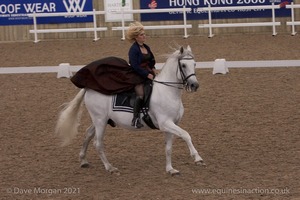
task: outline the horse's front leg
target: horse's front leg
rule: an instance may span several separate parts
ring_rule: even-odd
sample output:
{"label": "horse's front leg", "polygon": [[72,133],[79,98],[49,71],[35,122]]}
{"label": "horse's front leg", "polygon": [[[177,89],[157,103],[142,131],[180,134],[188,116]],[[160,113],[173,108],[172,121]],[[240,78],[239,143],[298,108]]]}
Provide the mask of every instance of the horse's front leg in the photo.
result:
{"label": "horse's front leg", "polygon": [[161,129],[166,132],[172,133],[180,137],[186,142],[188,147],[190,151],[190,154],[194,159],[195,164],[200,165],[205,165],[202,158],[201,157],[195,148],[193,144],[190,136],[188,132],[184,130],[175,124],[170,120],[168,121],[166,121],[163,125],[159,126],[163,128]]}
{"label": "horse's front leg", "polygon": [[166,153],[166,172],[172,175],[172,176],[177,175],[179,175],[180,174],[178,170],[174,169],[172,166],[172,148],[174,135],[171,133],[166,132],[165,135],[165,141],[166,145],[165,149]]}
{"label": "horse's front leg", "polygon": [[84,168],[89,167],[89,164],[86,158],[86,154],[88,146],[90,142],[95,135],[95,128],[92,124],[87,130],[87,134],[83,143],[79,156],[80,158],[81,164],[80,166]]}

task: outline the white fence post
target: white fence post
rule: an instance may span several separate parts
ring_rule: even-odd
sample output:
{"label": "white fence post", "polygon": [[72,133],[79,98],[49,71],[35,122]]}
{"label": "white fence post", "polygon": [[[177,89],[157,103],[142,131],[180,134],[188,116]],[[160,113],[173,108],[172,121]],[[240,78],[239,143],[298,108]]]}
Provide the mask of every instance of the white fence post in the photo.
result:
{"label": "white fence post", "polygon": [[122,36],[121,40],[125,40],[125,21],[124,17],[125,19],[124,14],[124,7],[121,8],[122,16],[122,22],[121,20],[122,26]]}
{"label": "white fence post", "polygon": [[290,34],[294,35],[298,34],[297,33],[295,29],[296,24],[297,25],[300,25],[300,21],[295,21],[295,14],[294,9],[299,8],[300,8],[300,4],[295,4],[292,2],[291,1],[291,5],[286,5],[286,9],[287,8],[291,9],[291,22],[286,22],[287,25],[291,25],[292,27],[292,33]]}
{"label": "white fence post", "polygon": [[209,27],[209,36],[210,38],[214,36],[212,32],[212,21],[211,10],[211,6],[209,3],[208,8],[208,13]]}
{"label": "white fence post", "polygon": [[[188,38],[187,31],[187,24],[186,20],[187,22],[186,11],[185,9],[183,12],[184,27],[184,38]],[[187,7],[183,6],[184,9]]]}
{"label": "white fence post", "polygon": [[97,25],[96,12],[94,8],[93,11],[93,19],[94,33],[94,41],[100,40],[99,39],[97,35]]}
{"label": "white fence post", "polygon": [[295,23],[294,10],[294,4],[295,3],[291,2],[291,16],[292,20],[291,18],[292,22],[292,35],[296,35],[297,32],[295,30],[295,26],[294,21]]}
{"label": "white fence post", "polygon": [[277,35],[276,31],[275,22],[276,22],[275,19],[275,6],[274,8],[275,4],[273,2],[272,5],[272,16],[273,28],[272,26],[273,32],[273,36]]}
{"label": "white fence post", "polygon": [[37,23],[36,14],[37,13],[33,12],[33,16],[34,30],[34,36],[35,40],[34,41],[35,43],[39,42],[37,34]]}

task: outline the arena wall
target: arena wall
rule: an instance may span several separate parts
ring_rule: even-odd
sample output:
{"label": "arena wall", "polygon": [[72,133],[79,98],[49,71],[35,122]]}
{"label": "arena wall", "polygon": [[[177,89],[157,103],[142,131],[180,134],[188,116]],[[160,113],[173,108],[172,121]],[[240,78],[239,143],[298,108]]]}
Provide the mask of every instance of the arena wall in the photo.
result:
{"label": "arena wall", "polygon": [[[15,25],[13,26],[0,26],[0,42],[19,41],[33,41],[35,36],[28,31],[33,28],[33,25]],[[264,33],[272,35],[272,27],[236,27],[234,28],[214,28],[214,34],[245,34],[243,33],[259,34]],[[66,39],[89,38],[93,38],[93,32],[79,33],[55,33],[39,34],[39,39],[43,40],[52,39]],[[100,38],[103,37],[121,37],[122,35],[121,31],[112,31],[110,27],[116,26],[120,26],[121,23],[117,22],[105,22],[104,15],[97,15],[97,26],[109,27],[107,31],[98,32]],[[52,28],[50,29],[63,28],[85,28],[92,27],[93,23],[71,23],[69,24],[51,24],[39,25],[39,29],[45,29]],[[192,28],[187,30],[189,35],[199,35],[208,36],[208,29],[202,29],[198,28],[198,24],[208,23],[208,20],[192,20],[187,22],[188,24],[192,24]],[[163,29],[161,30],[148,30],[147,33],[153,37],[157,37],[171,35],[183,35],[183,29]],[[214,23],[228,23],[263,22],[270,21],[270,18],[248,18],[244,19],[229,19],[215,20]],[[292,30],[291,26],[287,26],[286,22],[292,19],[289,17],[277,17],[275,21],[281,22],[281,26],[277,26],[276,30],[278,34],[291,34]],[[144,22],[143,25],[173,25],[183,23],[180,21],[164,21],[158,22]],[[94,1],[93,2],[95,10],[104,10],[104,1]],[[295,21],[300,21],[300,9],[295,9]],[[133,9],[140,9],[139,1],[133,1]],[[135,20],[140,20],[140,14],[133,14]],[[294,4],[299,4],[300,0],[294,0]]]}

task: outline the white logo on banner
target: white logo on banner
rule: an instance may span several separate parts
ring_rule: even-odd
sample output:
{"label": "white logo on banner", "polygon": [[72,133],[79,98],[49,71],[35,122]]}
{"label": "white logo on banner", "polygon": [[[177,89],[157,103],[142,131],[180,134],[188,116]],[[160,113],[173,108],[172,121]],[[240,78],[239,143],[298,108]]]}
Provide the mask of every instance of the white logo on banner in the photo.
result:
{"label": "white logo on banner", "polygon": [[69,12],[83,12],[84,7],[86,2],[86,0],[68,0],[68,3],[67,0],[63,0],[64,5],[67,11],[67,12],[71,13]]}

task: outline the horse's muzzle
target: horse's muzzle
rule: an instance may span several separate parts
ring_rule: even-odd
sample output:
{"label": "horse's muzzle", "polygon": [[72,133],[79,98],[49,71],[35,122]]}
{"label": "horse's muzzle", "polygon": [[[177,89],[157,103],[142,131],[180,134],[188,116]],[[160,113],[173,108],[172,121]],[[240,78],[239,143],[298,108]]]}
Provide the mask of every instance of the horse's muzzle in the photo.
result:
{"label": "horse's muzzle", "polygon": [[191,82],[193,83],[188,83],[187,87],[187,91],[194,92],[196,92],[199,87],[199,83],[197,82]]}

